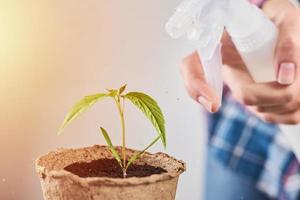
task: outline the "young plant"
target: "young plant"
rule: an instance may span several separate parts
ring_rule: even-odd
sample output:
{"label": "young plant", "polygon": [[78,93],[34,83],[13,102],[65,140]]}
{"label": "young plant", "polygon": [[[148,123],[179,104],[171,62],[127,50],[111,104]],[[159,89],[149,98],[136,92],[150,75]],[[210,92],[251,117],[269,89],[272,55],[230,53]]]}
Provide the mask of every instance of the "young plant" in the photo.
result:
{"label": "young plant", "polygon": [[[107,90],[107,93],[102,93],[91,95],[85,97],[73,106],[65,118],[63,123],[59,130],[58,134],[60,135],[65,128],[76,118],[82,113],[87,110],[100,100],[107,98],[112,98],[116,105],[120,118],[122,130],[122,142],[121,157],[116,150],[106,130],[102,127],[100,127],[101,132],[113,156],[119,164],[123,172],[123,177],[126,178],[126,172],[128,168],[135,160],[139,159],[141,155],[157,142],[159,140],[163,141],[162,142],[165,149],[166,147],[165,120],[162,112],[156,101],[153,98],[146,94],[138,92],[131,92],[124,94],[127,85],[125,85],[118,89],[111,89]],[[126,137],[124,115],[124,103],[127,99],[141,111],[145,114],[145,115],[150,121],[156,130],[158,135],[150,144],[141,151],[135,153],[132,157],[127,160],[126,157]]]}

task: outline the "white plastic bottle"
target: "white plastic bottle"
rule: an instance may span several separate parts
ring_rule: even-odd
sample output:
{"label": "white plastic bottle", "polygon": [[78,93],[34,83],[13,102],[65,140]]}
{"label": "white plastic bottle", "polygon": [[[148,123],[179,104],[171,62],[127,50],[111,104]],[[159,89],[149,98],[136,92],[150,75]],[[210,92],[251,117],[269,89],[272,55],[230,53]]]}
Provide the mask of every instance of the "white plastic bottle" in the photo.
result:
{"label": "white plastic bottle", "polygon": [[278,37],[278,30],[276,26],[266,17],[260,9],[255,6],[251,4],[246,0],[230,0],[228,11],[228,22],[226,28],[249,71],[253,78],[257,82],[268,82],[276,80],[276,74],[274,68],[274,57],[276,45]]}

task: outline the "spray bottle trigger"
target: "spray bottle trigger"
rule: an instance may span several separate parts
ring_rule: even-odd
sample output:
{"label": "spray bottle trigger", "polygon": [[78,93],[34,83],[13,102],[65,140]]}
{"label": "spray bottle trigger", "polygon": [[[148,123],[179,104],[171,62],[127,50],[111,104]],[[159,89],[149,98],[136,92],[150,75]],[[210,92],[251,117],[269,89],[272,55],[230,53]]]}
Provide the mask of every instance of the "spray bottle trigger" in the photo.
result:
{"label": "spray bottle trigger", "polygon": [[[211,58],[202,58],[201,60],[207,83],[213,88],[218,96],[219,96],[220,100],[220,106],[223,92],[223,88],[222,69],[222,58],[221,51],[222,45],[220,42],[216,47],[213,54]],[[199,55],[201,55],[201,51],[199,48]]]}

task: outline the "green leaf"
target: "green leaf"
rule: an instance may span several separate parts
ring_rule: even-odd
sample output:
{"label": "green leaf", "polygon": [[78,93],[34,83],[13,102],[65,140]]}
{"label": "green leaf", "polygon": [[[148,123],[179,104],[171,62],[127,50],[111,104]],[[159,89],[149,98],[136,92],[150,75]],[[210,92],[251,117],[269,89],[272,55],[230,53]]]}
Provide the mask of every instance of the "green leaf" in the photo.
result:
{"label": "green leaf", "polygon": [[121,88],[120,87],[118,91],[119,95],[122,94],[125,90],[127,86],[127,84],[123,85]]}
{"label": "green leaf", "polygon": [[145,152],[157,142],[161,137],[162,136],[159,136],[156,138],[143,150],[134,154],[129,160],[126,166],[126,171],[130,165],[136,160],[140,158],[141,155]]}
{"label": "green leaf", "polygon": [[83,112],[90,108],[93,105],[99,100],[103,98],[108,96],[107,94],[99,93],[100,94],[96,94],[84,97],[83,99],[78,102],[71,108],[69,112],[66,116],[58,132],[58,135],[60,135],[65,128],[75,119]]}
{"label": "green leaf", "polygon": [[100,128],[105,140],[106,140],[106,142],[113,156],[118,162],[121,167],[122,168],[123,168],[122,165],[121,159],[119,155],[115,149],[107,132],[104,128],[100,127]]}
{"label": "green leaf", "polygon": [[163,114],[159,106],[155,100],[153,98],[146,94],[137,92],[131,92],[123,96],[127,99],[128,99],[143,112],[150,121],[155,128],[159,134],[161,139],[164,146],[165,149],[166,147],[166,139],[165,126],[165,122]]}

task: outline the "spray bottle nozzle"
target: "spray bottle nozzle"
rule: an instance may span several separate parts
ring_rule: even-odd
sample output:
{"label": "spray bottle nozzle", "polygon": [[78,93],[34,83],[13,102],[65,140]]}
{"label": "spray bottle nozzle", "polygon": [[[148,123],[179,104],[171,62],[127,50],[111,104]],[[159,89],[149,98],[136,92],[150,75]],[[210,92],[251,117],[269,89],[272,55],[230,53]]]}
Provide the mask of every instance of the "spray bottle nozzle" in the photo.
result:
{"label": "spray bottle nozzle", "polygon": [[189,40],[196,42],[198,51],[201,56],[201,59],[207,81],[217,92],[221,97],[223,83],[221,75],[221,70],[222,60],[220,51],[221,45],[221,38],[224,30],[226,19],[226,13],[229,0],[186,0],[178,6],[175,12],[166,25],[166,30],[172,38],[177,38],[186,34]]}
{"label": "spray bottle nozzle", "polygon": [[184,0],[175,10],[175,11],[174,15],[170,18],[166,25],[166,30],[171,37],[174,38],[178,38],[184,35],[190,30],[192,29],[193,25],[195,25],[195,20],[196,16],[200,11],[201,13],[201,9],[203,2],[196,0]]}

